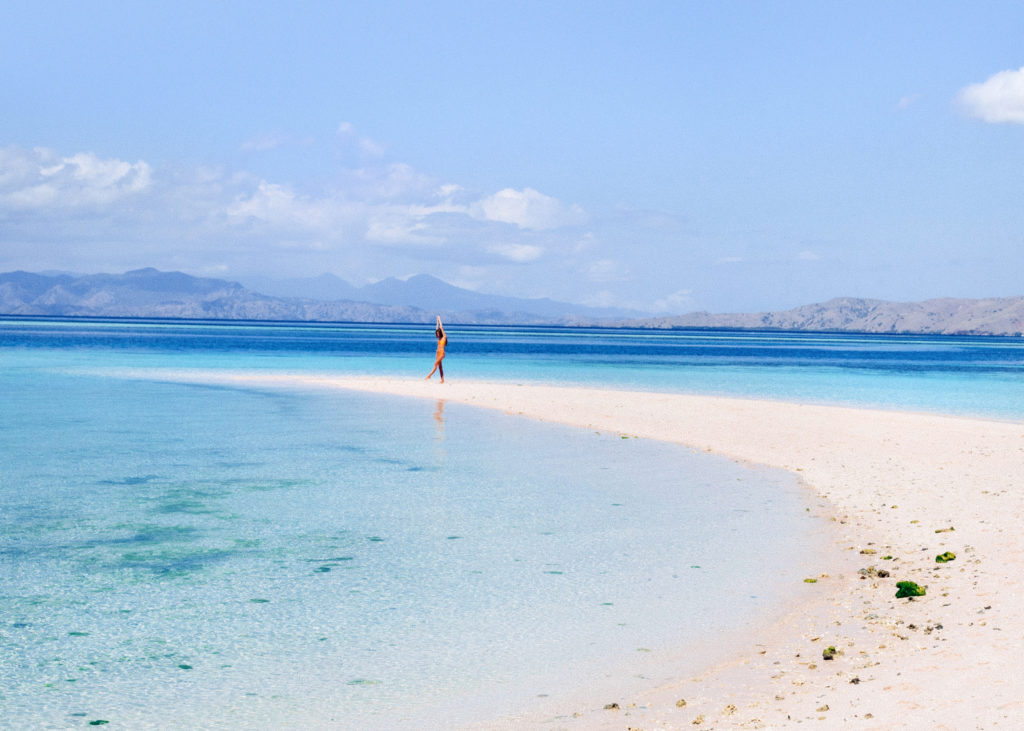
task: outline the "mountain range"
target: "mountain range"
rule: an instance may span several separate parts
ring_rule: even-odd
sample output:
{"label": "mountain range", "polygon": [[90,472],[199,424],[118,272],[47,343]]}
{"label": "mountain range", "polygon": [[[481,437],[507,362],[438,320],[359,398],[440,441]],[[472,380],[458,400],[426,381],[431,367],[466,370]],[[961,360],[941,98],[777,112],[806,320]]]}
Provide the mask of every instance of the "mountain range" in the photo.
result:
{"label": "mountain range", "polygon": [[416,275],[404,280],[391,277],[359,288],[332,274],[323,274],[318,277],[290,279],[248,278],[242,282],[248,289],[272,296],[286,298],[310,298],[326,301],[352,301],[476,315],[489,313],[500,314],[517,318],[530,317],[558,320],[562,318],[574,319],[635,318],[649,313],[619,308],[599,308],[561,302],[546,298],[528,299],[485,294],[454,286],[429,275]]}
{"label": "mountain range", "polygon": [[314,279],[255,282],[271,292],[259,292],[234,282],[146,268],[119,274],[78,275],[63,273],[32,273],[19,271],[0,274],[0,314],[26,315],[323,321],[432,323],[437,313],[447,322],[469,324],[592,324],[603,319],[636,317],[639,313],[631,310],[593,308],[545,299],[522,299],[482,294],[453,286],[424,274],[406,280],[388,279],[359,289],[330,274]]}
{"label": "mountain range", "polygon": [[1024,332],[1024,297],[973,299],[940,298],[917,302],[894,302],[872,299],[842,297],[783,311],[741,314],[717,314],[701,312],[670,317],[650,318],[618,324],[626,326],[653,328],[706,328],[759,329],[797,331],[846,331],[850,332],[993,335],[1021,336]]}
{"label": "mountain range", "polygon": [[332,275],[296,280],[249,280],[246,287],[240,283],[148,268],[117,274],[32,273],[20,271],[0,274],[0,314],[21,315],[373,322],[431,323],[436,313],[451,324],[529,324],[632,327],[671,329],[711,328],[857,332],[1001,335],[1024,335],[1024,297],[977,299],[938,299],[907,303],[847,297],[776,312],[719,314],[702,312],[666,317],[641,317],[627,310],[593,308],[545,299],[525,299],[488,295],[456,287],[424,274],[404,280],[388,279],[360,288]]}

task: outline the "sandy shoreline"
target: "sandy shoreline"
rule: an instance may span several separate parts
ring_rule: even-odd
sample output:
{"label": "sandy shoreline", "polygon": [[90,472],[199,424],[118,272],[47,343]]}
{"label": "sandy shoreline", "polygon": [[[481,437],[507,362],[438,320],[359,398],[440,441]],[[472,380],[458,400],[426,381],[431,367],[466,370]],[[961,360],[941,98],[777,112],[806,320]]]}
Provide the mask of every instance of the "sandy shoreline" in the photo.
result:
{"label": "sandy shoreline", "polygon": [[[475,382],[441,384],[410,379],[205,373],[165,375],[168,380],[217,380],[265,385],[346,389],[463,403],[548,421],[678,443],[735,459],[794,471],[809,484],[835,522],[836,539],[849,558],[841,572],[818,579],[815,598],[787,616],[741,658],[700,675],[630,697],[609,698],[619,709],[584,702],[524,715],[489,728],[753,728],[794,726],[798,723],[849,724],[859,728],[1009,728],[1024,725],[1024,663],[1016,655],[1024,630],[1024,542],[1018,533],[1024,505],[1024,424],[900,412],[689,395]],[[927,585],[927,595],[913,600],[894,598],[898,579]],[[951,563],[936,564],[935,556],[949,550],[957,555]],[[840,653],[824,661],[822,651],[831,645]],[[879,578],[871,569],[890,572]]]}

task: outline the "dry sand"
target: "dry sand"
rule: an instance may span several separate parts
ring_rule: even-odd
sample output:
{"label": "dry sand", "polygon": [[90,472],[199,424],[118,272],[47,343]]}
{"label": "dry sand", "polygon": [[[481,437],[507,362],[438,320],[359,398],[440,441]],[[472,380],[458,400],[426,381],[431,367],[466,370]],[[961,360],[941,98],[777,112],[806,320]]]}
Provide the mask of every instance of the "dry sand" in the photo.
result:
{"label": "dry sand", "polygon": [[[846,570],[816,578],[814,597],[764,633],[742,656],[704,673],[629,697],[581,698],[483,727],[565,729],[774,728],[804,724],[872,729],[911,728],[1024,728],[1024,658],[1019,658],[1024,627],[1024,543],[1019,532],[1024,511],[1024,424],[923,414],[716,397],[550,386],[342,377],[231,375],[222,378],[280,385],[350,389],[470,404],[537,419],[677,443],[740,460],[794,471],[812,488],[815,506],[830,513]],[[927,587],[927,595],[912,600],[895,598],[897,580],[910,580]],[[953,551],[957,559],[940,565],[935,555]],[[822,659],[829,645],[838,651],[833,660]]]}

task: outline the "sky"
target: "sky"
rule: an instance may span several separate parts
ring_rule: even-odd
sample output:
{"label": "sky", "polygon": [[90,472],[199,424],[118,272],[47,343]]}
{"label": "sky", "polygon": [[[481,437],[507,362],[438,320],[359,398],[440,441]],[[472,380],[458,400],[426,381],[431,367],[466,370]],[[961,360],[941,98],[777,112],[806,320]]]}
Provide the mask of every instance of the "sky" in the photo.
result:
{"label": "sky", "polygon": [[476,291],[665,313],[767,311],[845,296],[893,300],[1024,295],[1024,4],[1017,2],[489,2],[60,2],[4,0],[0,28],[0,271],[119,272],[148,266],[219,278],[337,276],[356,284],[424,273]]}

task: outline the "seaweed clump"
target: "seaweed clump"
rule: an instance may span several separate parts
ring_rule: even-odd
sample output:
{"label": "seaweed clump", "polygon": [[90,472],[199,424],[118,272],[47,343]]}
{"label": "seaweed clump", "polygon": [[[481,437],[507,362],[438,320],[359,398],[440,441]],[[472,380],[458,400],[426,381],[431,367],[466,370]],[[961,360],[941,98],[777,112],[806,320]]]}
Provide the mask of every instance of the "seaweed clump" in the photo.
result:
{"label": "seaweed clump", "polygon": [[897,589],[896,598],[901,598],[919,596],[924,596],[926,593],[926,587],[923,587],[911,581],[899,581],[897,584]]}
{"label": "seaweed clump", "polygon": [[956,554],[950,551],[943,552],[944,553],[937,555],[935,559],[937,563],[946,563],[951,561],[956,558]]}

